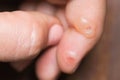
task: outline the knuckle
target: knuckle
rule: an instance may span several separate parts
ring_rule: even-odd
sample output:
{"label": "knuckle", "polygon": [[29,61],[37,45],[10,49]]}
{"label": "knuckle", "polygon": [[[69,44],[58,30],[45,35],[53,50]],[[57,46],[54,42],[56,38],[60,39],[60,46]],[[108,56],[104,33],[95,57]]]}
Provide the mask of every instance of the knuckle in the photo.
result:
{"label": "knuckle", "polygon": [[29,42],[28,50],[28,54],[27,57],[33,57],[37,55],[40,50],[42,42],[40,41],[42,38],[42,31],[40,27],[40,22],[42,21],[39,21],[36,17],[36,15],[32,15],[35,13],[23,11],[16,11],[12,13],[16,15],[14,16],[18,16],[19,17],[18,21],[23,24],[20,25],[24,25],[21,27],[24,27],[22,28],[26,30],[22,30],[27,32],[29,32],[23,36],[26,36],[27,34],[27,38],[29,39],[24,38],[26,39],[25,42]]}

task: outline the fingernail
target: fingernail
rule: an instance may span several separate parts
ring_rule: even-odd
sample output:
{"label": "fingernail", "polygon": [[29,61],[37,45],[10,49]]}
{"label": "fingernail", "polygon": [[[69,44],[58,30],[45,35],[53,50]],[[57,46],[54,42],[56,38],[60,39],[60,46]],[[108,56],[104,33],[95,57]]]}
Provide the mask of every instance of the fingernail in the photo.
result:
{"label": "fingernail", "polygon": [[57,52],[58,54],[57,53],[58,63],[59,64],[61,71],[62,71],[69,74],[74,73],[78,67],[80,62],[84,56],[86,52],[87,51],[83,48],[86,48],[86,39],[78,33],[75,31],[67,31],[66,34],[64,34],[60,43],[59,44]]}
{"label": "fingernail", "polygon": [[87,38],[92,38],[96,35],[95,31],[96,32],[95,28],[96,26],[89,23],[93,23],[91,22],[85,18],[81,18],[79,22],[75,23],[74,26],[75,30],[79,32],[81,34]]}
{"label": "fingernail", "polygon": [[65,58],[64,57],[65,61],[65,62],[70,69],[70,73],[74,73],[78,67],[79,61],[80,61],[78,56],[79,56],[76,52],[70,51],[68,53],[67,51]]}

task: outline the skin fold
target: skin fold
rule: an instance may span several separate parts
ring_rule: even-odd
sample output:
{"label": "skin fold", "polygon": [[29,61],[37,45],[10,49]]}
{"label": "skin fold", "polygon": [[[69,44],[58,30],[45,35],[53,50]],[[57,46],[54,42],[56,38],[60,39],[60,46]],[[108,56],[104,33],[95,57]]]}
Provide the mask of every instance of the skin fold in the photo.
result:
{"label": "skin fold", "polygon": [[[0,23],[0,54],[0,61],[10,61],[8,62],[14,61],[27,59],[35,57],[40,51],[51,43],[47,43],[50,42],[54,42],[52,41],[47,41],[49,40],[53,40],[48,37],[49,29],[50,31],[51,26],[54,26],[54,24],[59,24],[59,22],[58,20],[54,18],[49,16],[44,16],[46,15],[35,12],[28,12],[20,11],[16,11],[14,12],[6,12],[0,13],[0,18],[1,16]],[[62,36],[58,36],[58,38],[60,37]],[[59,28],[60,30],[62,29],[60,28]],[[5,23],[8,22],[7,24]],[[2,54],[3,53],[5,54]]]}
{"label": "skin fold", "polygon": [[[88,0],[68,0],[64,1],[58,0],[49,0],[48,3],[42,3],[42,6],[39,4],[33,7],[37,7],[35,8],[37,9],[29,7],[31,4],[27,3],[30,5],[26,6],[23,6],[25,10],[36,10],[40,13],[43,13],[47,15],[53,16],[59,19],[62,24],[64,31],[63,35],[60,40],[59,43],[53,45],[55,46],[53,47],[51,47],[47,50],[45,52],[43,56],[39,58],[37,62],[36,63],[36,73],[38,77],[38,79],[47,80],[56,80],[56,78],[60,72],[60,71],[71,74],[71,73],[75,72],[75,71],[79,65],[82,59],[94,46],[99,39],[102,33],[103,29],[105,16],[106,10],[106,0],[89,0],[89,3]],[[56,7],[55,5],[58,5],[59,3],[60,7]],[[64,5],[65,6],[61,8],[62,5]],[[59,30],[58,28],[55,30]],[[19,68],[18,66],[16,69]],[[29,62],[31,61],[26,61]],[[49,7],[50,5],[50,9]],[[55,34],[54,36],[56,36]],[[54,43],[54,41],[52,42]],[[17,64],[19,64],[18,62]],[[26,65],[28,65],[27,63]],[[51,5],[52,4],[54,5]],[[56,61],[53,61],[54,60]],[[49,67],[46,67],[47,66]]]}

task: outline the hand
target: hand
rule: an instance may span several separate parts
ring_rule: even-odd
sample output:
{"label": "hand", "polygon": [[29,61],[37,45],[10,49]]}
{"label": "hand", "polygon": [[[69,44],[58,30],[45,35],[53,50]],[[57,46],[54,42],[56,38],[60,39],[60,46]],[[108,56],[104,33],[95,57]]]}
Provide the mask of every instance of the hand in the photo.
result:
{"label": "hand", "polygon": [[[26,6],[25,4],[23,8],[21,9],[28,10],[36,10],[40,12],[40,13],[36,12],[32,12],[32,13],[28,11],[26,15],[26,12],[17,12],[7,13],[2,13],[1,20],[1,27],[0,31],[3,36],[1,34],[0,45],[1,49],[0,52],[5,54],[1,54],[0,57],[1,61],[19,61],[15,66],[15,62],[12,66],[16,67],[16,65],[23,64],[24,60],[29,60],[25,62],[29,63],[35,56],[37,56],[40,51],[44,48],[51,45],[55,45],[54,46],[48,49],[41,58],[39,58],[36,64],[36,70],[38,78],[45,80],[51,80],[55,79],[58,74],[62,71],[68,73],[72,73],[75,71],[81,60],[85,55],[95,44],[99,39],[102,32],[105,14],[105,0],[98,1],[94,0],[90,0],[88,4],[87,0],[81,1],[82,0],[67,1],[63,2],[59,0],[49,0],[49,3],[60,5],[61,6],[57,8],[50,4],[46,3],[42,4],[38,4],[38,6],[34,5],[31,8],[31,5]],[[60,24],[58,20],[54,17],[57,17],[62,23],[64,27],[64,33],[62,37],[61,39],[62,29],[59,27],[54,27],[56,28],[52,27],[57,25],[54,24]],[[35,37],[30,38],[33,27],[33,26],[30,25],[36,25],[35,28]],[[35,46],[30,46],[31,40],[35,41]],[[16,22],[18,26],[19,25],[23,24],[23,26],[22,27],[16,26],[15,25]],[[4,22],[9,22],[6,20],[8,20],[12,21],[6,24],[10,24],[8,25],[4,25],[7,23]],[[20,40],[20,44],[15,44],[19,42],[19,38]],[[31,55],[26,55],[30,52],[31,52]],[[29,51],[29,48],[31,48],[32,51]],[[9,34],[5,36],[4,35],[4,34]],[[2,19],[2,16],[6,16],[4,17]],[[50,32],[51,34],[53,36],[50,36]],[[12,16],[12,18],[10,17],[8,16]],[[16,16],[18,17],[16,20]],[[61,38],[60,43],[59,41]],[[17,68],[19,69],[18,65]],[[55,44],[58,43],[60,44]]]}
{"label": "hand", "polygon": [[[60,71],[62,71],[66,73],[73,73],[77,68],[79,64],[82,59],[93,47],[99,39],[102,33],[103,29],[105,16],[106,8],[106,0],[90,0],[88,3],[88,0],[83,0],[85,1],[79,0],[75,0],[67,1],[69,0],[64,1],[58,0],[46,0],[50,3],[45,2],[38,4],[31,2],[33,3],[25,3],[22,7],[23,10],[36,10],[42,13],[57,17],[62,23],[64,28],[64,33],[61,40],[58,45],[53,46],[53,47],[48,49],[41,58],[37,61],[36,66],[36,70],[38,77],[44,80],[52,80],[56,78]],[[57,6],[57,7],[55,6],[56,4]],[[57,55],[57,59],[56,57]]]}

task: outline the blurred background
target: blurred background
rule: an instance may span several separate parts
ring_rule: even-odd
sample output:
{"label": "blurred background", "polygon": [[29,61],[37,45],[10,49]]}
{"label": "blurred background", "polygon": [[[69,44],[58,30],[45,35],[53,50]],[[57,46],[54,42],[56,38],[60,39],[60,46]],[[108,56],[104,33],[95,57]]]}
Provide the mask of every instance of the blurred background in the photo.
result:
{"label": "blurred background", "polygon": [[[120,41],[119,43],[120,39],[120,0],[107,0],[107,12],[106,19],[105,23],[104,32],[101,39],[100,40],[96,45],[83,60],[78,69],[73,75],[69,75],[63,74],[60,76],[59,80],[120,80]],[[19,73],[17,72],[12,68],[7,64],[9,63],[0,63],[0,80],[37,80],[36,75],[35,77],[34,67],[34,63],[33,63],[26,69],[23,72]],[[10,11],[17,10],[19,5],[22,3],[22,0],[0,0],[0,11]]]}

